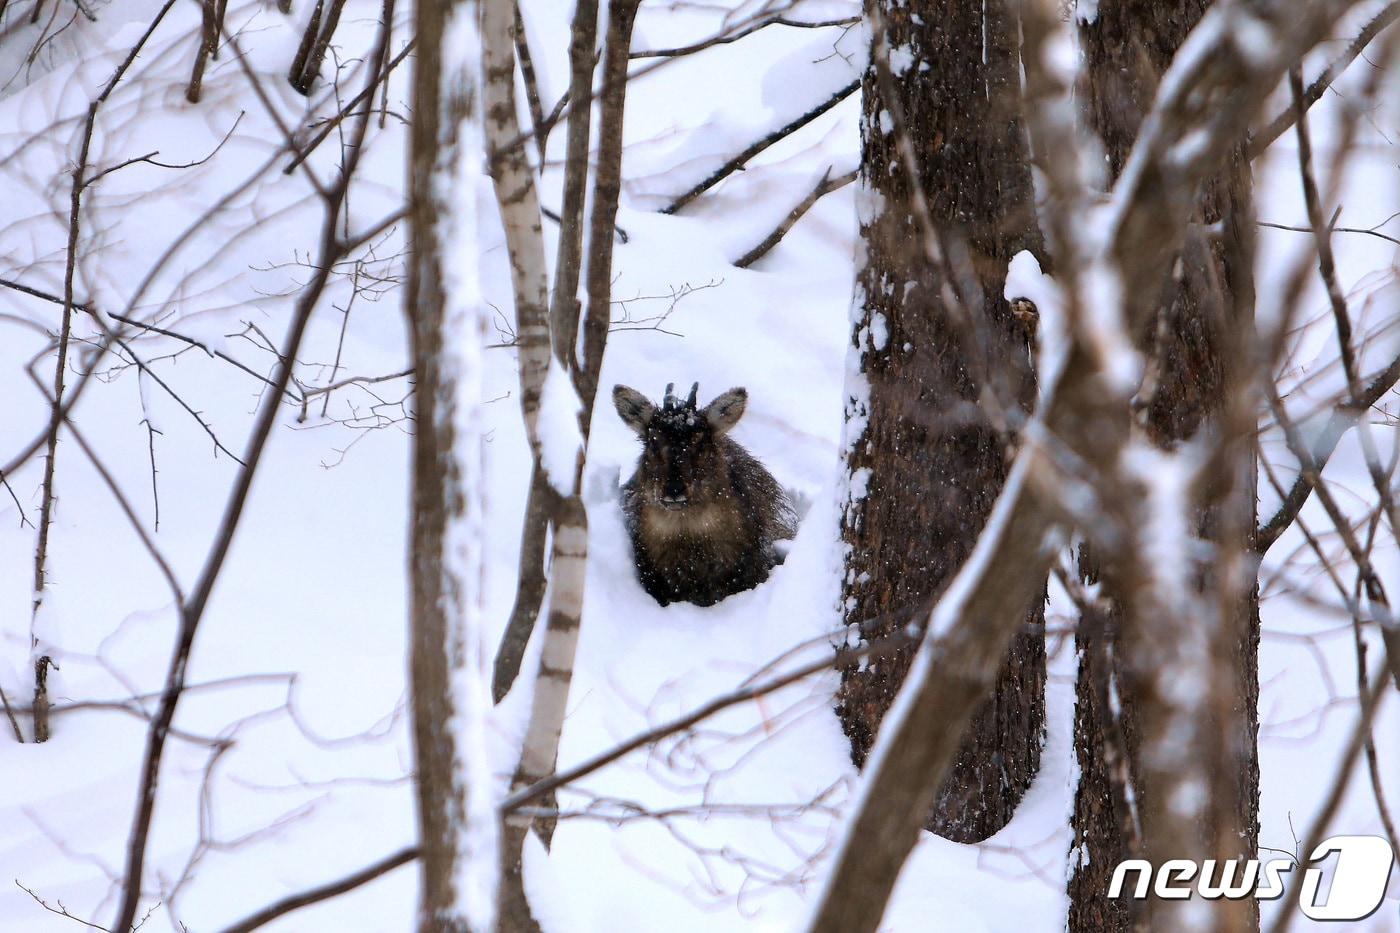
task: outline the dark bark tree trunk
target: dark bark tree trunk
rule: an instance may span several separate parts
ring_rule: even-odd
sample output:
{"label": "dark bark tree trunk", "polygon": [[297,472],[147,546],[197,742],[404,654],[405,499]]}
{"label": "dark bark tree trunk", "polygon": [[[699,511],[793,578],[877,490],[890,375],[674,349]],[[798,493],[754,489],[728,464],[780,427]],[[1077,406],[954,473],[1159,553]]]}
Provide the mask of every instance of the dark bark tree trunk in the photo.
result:
{"label": "dark bark tree trunk", "polygon": [[[476,0],[417,0],[415,19],[419,43],[414,80],[414,120],[411,128],[408,181],[411,247],[406,302],[417,384],[412,472],[410,565],[409,674],[421,868],[417,928],[422,933],[467,933],[469,906],[460,894],[465,876],[494,861],[495,852],[477,850],[480,839],[494,836],[494,828],[468,831],[468,747],[473,717],[482,717],[490,702],[484,682],[477,687],[472,671],[480,675],[480,534],[462,528],[482,508],[479,359],[465,343],[485,332],[479,302],[445,275],[445,263],[475,233],[474,218],[448,196],[475,181],[480,168],[471,161],[480,148],[476,35],[454,31],[455,47],[443,43],[445,25],[458,16],[474,23],[480,6]],[[478,327],[452,322],[451,302],[466,301]]]}
{"label": "dark bark tree trunk", "polygon": [[[1241,140],[1223,171],[1203,187],[1195,227],[1181,252],[1174,276],[1161,284],[1160,313],[1136,339],[1149,359],[1138,415],[1152,441],[1169,450],[1207,426],[1222,431],[1246,388],[1236,383],[1246,359],[1237,341],[1253,330],[1253,225],[1250,166]],[[1151,907],[1129,899],[1109,900],[1107,892],[1114,867],[1126,858],[1146,858],[1158,864],[1174,853],[1145,851],[1135,813],[1151,799],[1138,765],[1139,729],[1134,710],[1152,672],[1132,670],[1119,639],[1122,612],[1113,599],[1105,611],[1085,613],[1076,640],[1080,658],[1074,739],[1081,776],[1073,811],[1074,853],[1070,883],[1069,930],[1099,933],[1147,928]],[[1210,3],[1201,0],[1166,5],[1147,0],[1103,0],[1093,21],[1079,24],[1085,63],[1079,90],[1085,121],[1104,144],[1110,185],[1121,172],[1162,73]],[[1206,843],[1216,858],[1251,858],[1257,854],[1258,821],[1257,699],[1258,593],[1252,585],[1221,611],[1225,622],[1214,656],[1211,732],[1221,737],[1208,771],[1214,776]],[[1251,454],[1238,458],[1218,490],[1207,491],[1197,527],[1202,538],[1232,549],[1247,548],[1255,525],[1255,465]],[[1228,918],[1229,930],[1258,929],[1257,902],[1237,900]],[[1098,581],[1098,563],[1087,549],[1080,557],[1080,573],[1088,583]],[[1208,244],[1199,231],[1217,223],[1222,234]],[[1222,592],[1220,579],[1198,581],[1206,592]],[[1104,580],[1111,598],[1115,583]]]}
{"label": "dark bark tree trunk", "polygon": [[[1004,0],[973,4],[951,0],[916,0],[906,5],[869,2],[867,11],[878,34],[864,86],[861,234],[865,250],[854,306],[851,355],[869,392],[860,398],[859,379],[847,401],[849,497],[843,515],[845,620],[864,642],[881,638],[909,623],[922,624],[931,605],[972,550],[1005,479],[1009,444],[1035,393],[1027,336],[1002,295],[1009,261],[1021,249],[1042,253],[1021,116],[1018,25]],[[982,841],[1006,824],[1039,765],[1044,722],[1043,599],[1026,608],[1027,630],[1015,639],[992,697],[977,714],[929,819],[928,828],[954,841]],[[843,672],[836,707],[857,765],[863,765],[874,737],[909,668],[913,649]],[[911,148],[919,178],[909,170]]]}

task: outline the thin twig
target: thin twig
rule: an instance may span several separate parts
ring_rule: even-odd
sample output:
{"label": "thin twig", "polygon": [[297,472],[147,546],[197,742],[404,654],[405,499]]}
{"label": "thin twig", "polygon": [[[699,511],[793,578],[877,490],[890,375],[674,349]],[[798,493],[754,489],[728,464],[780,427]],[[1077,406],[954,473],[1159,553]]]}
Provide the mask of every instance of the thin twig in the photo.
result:
{"label": "thin twig", "polygon": [[[1400,356],[1397,356],[1389,365],[1372,379],[1361,394],[1359,411],[1350,400],[1336,405],[1326,424],[1316,437],[1309,452],[1314,467],[1319,471],[1325,467],[1341,438],[1355,422],[1360,413],[1374,405],[1400,381]],[[1272,517],[1259,528],[1255,537],[1255,552],[1264,555],[1293,522],[1312,494],[1314,487],[1307,477],[1300,472]]]}
{"label": "thin twig", "polygon": [[[230,493],[214,541],[189,597],[180,604],[178,633],[159,706],[149,728],[140,774],[137,804],[127,848],[121,900],[114,928],[124,930],[130,927],[139,907],[149,834],[154,815],[157,783],[166,741],[185,686],[185,678],[199,625],[229,552],[269,438],[276,423],[282,397],[292,377],[293,362],[303,340],[313,312],[339,256],[341,241],[337,234],[338,221],[363,150],[369,122],[368,110],[358,116],[335,185],[323,194],[325,208],[314,275],[299,296],[274,381],[274,392],[264,400],[256,419],[245,458],[247,465],[240,473]],[[381,23],[366,82],[367,93],[377,86],[388,29]],[[235,56],[244,60],[235,43]],[[258,88],[255,77],[248,78]]]}
{"label": "thin twig", "polygon": [[[1370,235],[1400,246],[1400,238],[1391,237],[1374,229],[1333,226],[1329,229],[1333,232]],[[1258,226],[1279,230],[1303,233],[1312,233],[1313,229],[1309,226],[1301,226],[1262,221],[1255,221]]]}
{"label": "thin twig", "polygon": [[[35,628],[44,599],[49,536],[55,499],[54,486],[58,436],[67,413],[64,404],[65,378],[71,333],[82,199],[90,151],[98,113],[147,42],[174,4],[174,0],[166,0],[98,95],[89,104],[83,128],[77,161],[71,173],[70,203],[62,304],[63,312],[57,347],[50,415],[45,443],[46,453],[34,567],[33,612],[31,619],[31,649],[38,649],[39,643]],[[34,740],[43,743],[48,737],[46,671],[49,659],[45,654],[34,657],[36,676],[35,692]]]}

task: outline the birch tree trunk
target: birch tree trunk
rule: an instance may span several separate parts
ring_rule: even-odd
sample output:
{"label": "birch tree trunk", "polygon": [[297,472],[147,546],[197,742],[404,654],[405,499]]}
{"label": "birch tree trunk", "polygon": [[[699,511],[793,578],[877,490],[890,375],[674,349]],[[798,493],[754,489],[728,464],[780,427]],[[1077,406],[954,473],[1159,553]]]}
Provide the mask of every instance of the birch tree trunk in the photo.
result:
{"label": "birch tree trunk", "polygon": [[[1197,230],[1218,223],[1222,234],[1210,246],[1199,236],[1189,238],[1178,259],[1177,274],[1162,285],[1159,311],[1135,339],[1150,360],[1138,401],[1140,420],[1153,445],[1170,451],[1205,428],[1224,441],[1232,436],[1231,405],[1248,407],[1248,430],[1252,430],[1244,346],[1253,329],[1252,218],[1249,166],[1241,139],[1222,172],[1206,182],[1197,210]],[[1144,622],[1126,617],[1121,605],[1113,600],[1099,619],[1083,619],[1076,640],[1080,658],[1075,719],[1075,747],[1081,775],[1073,817],[1075,836],[1069,926],[1072,931],[1129,931],[1146,920],[1141,902],[1106,897],[1113,869],[1122,859],[1143,857],[1159,862],[1182,853],[1144,851],[1140,810],[1153,805],[1153,790],[1143,774],[1141,706],[1154,703],[1151,684],[1157,664],[1140,648],[1146,640],[1127,633]],[[1199,840],[1211,858],[1244,859],[1256,856],[1258,825],[1257,698],[1258,601],[1252,577],[1240,588],[1223,571],[1197,580],[1206,601],[1220,601],[1220,630],[1211,649],[1213,670],[1208,732],[1219,738],[1208,750],[1211,802],[1207,810],[1210,837]],[[1103,142],[1111,178],[1119,177],[1157,87],[1174,54],[1209,5],[1205,0],[1166,5],[1143,0],[1104,0],[1094,21],[1079,24],[1085,63],[1079,94],[1086,122]],[[1223,483],[1208,498],[1217,499],[1196,514],[1196,532],[1219,547],[1221,568],[1244,552],[1254,528],[1255,466],[1250,445],[1233,444]],[[1219,930],[1258,929],[1257,902],[1247,899],[1218,907]],[[1084,579],[1096,582],[1101,570],[1092,552],[1080,556]]]}
{"label": "birch tree trunk", "polygon": [[[515,307],[521,408],[534,463],[549,490],[554,531],[544,643],[521,755],[512,780],[512,789],[530,783],[553,771],[571,677],[582,607],[587,541],[586,514],[577,496],[576,477],[552,475],[545,468],[539,413],[550,366],[560,364],[552,359],[548,285],[538,192],[521,137],[515,97],[515,17],[513,0],[484,0],[482,23],[488,164],[505,234]],[[530,817],[508,817],[501,828],[500,881],[498,890],[499,928],[504,931],[538,931],[524,888],[522,853],[531,822]],[[581,470],[582,451],[578,450],[574,460]]]}
{"label": "birch tree trunk", "polygon": [[[1028,413],[1035,389],[1026,332],[1014,318],[1003,294],[1009,259],[1022,248],[1042,253],[1020,107],[1018,23],[1003,0],[971,5],[957,0],[913,0],[909,5],[872,0],[873,29],[883,29],[864,79],[862,202],[882,205],[860,217],[865,260],[858,273],[850,357],[860,375],[847,400],[849,497],[844,507],[845,570],[843,596],[847,626],[859,626],[861,641],[881,639],[926,616],[928,608],[972,550],[1006,478],[1011,428]],[[1025,606],[1025,628],[1014,637],[992,695],[975,716],[929,819],[928,828],[958,842],[982,841],[1007,823],[1039,766],[1044,720],[1043,595]],[[884,716],[907,675],[914,649],[910,648],[843,673],[837,708],[856,763],[863,766]],[[913,180],[898,151],[903,133],[917,154],[919,177]],[[930,244],[918,220],[922,197],[939,242]],[[895,78],[881,47],[898,50],[905,70]]]}
{"label": "birch tree trunk", "polygon": [[415,82],[409,187],[413,255],[407,295],[417,380],[412,507],[410,675],[422,864],[422,887],[418,926],[423,933],[494,928],[498,825],[491,793],[493,774],[486,758],[485,717],[491,705],[482,640],[483,455],[481,366],[488,318],[476,284],[476,223],[473,192],[482,173],[478,85],[480,44],[475,0],[420,0],[415,11],[419,43]]}
{"label": "birch tree trunk", "polygon": [[[588,520],[580,493],[585,459],[584,445],[592,410],[592,392],[580,402],[574,384],[596,386],[606,341],[611,275],[611,236],[620,180],[622,106],[635,0],[624,0],[610,5],[599,151],[594,197],[595,229],[606,230],[590,244],[589,276],[602,275],[605,284],[599,293],[590,288],[587,351],[581,365],[573,357],[573,341],[556,339],[551,356],[551,332],[557,327],[576,334],[578,307],[573,295],[555,295],[556,320],[551,320],[537,188],[522,146],[514,93],[514,10],[512,0],[485,0],[483,23],[488,158],[506,237],[516,306],[522,409],[536,467],[543,468],[551,490],[553,537],[549,597],[540,661],[520,758],[510,784],[515,792],[554,774],[572,677],[582,615],[586,579]],[[522,851],[533,820],[515,813],[505,820],[501,850],[500,929],[507,932],[539,930],[524,890]],[[574,438],[542,438],[539,431],[539,409],[549,377],[553,379],[554,404],[568,404],[578,413],[580,433]],[[566,167],[566,176],[576,186],[586,174],[586,130],[590,100],[576,100],[577,116],[571,115],[569,159],[584,163]],[[560,241],[564,288],[577,287],[577,231],[567,231]],[[575,444],[571,470],[560,476],[562,458],[544,459],[545,445]],[[585,5],[577,13],[575,43],[595,9]],[[572,219],[581,219],[582,205],[571,202]],[[551,824],[544,821],[541,834],[548,839]],[[576,59],[575,79],[585,66]]]}

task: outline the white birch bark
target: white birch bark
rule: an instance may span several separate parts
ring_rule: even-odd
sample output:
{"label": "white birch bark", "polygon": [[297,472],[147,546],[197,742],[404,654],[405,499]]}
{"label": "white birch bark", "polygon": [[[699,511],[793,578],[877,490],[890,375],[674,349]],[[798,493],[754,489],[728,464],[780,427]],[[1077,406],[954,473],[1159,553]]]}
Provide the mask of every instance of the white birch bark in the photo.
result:
{"label": "white birch bark", "polygon": [[[539,416],[549,367],[565,365],[552,359],[547,275],[538,194],[521,135],[514,89],[514,10],[512,0],[484,0],[482,22],[488,163],[506,236],[516,310],[522,414],[537,467],[547,460],[556,467],[546,473],[557,499],[552,510],[554,530],[549,596],[540,662],[520,758],[510,786],[516,790],[550,775],[554,770],[573,670],[583,603],[587,555],[587,515],[578,493],[584,454],[576,431],[568,438],[544,435],[559,419]],[[531,820],[517,816],[504,826],[501,852],[500,925],[501,930],[538,930],[524,894],[520,859]],[[560,461],[569,459],[559,445],[572,443],[573,471],[560,469]],[[569,379],[561,378],[554,385],[569,385]]]}
{"label": "white birch bark", "polygon": [[[506,239],[516,311],[522,412],[531,449],[536,461],[540,460],[541,442],[538,417],[542,393],[551,358],[548,285],[539,197],[520,127],[515,96],[514,5],[512,0],[482,0],[482,57],[487,161],[494,185]],[[556,481],[555,490],[567,496],[568,490],[560,490]]]}

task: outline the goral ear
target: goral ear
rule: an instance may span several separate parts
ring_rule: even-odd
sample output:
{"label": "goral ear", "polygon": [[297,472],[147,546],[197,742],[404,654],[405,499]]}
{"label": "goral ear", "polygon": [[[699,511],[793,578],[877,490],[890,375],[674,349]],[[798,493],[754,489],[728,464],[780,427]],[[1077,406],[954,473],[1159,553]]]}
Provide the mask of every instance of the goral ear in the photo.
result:
{"label": "goral ear", "polygon": [[731,429],[741,418],[746,408],[747,400],[747,390],[741,387],[735,387],[715,398],[705,409],[704,414],[710,424],[715,431],[722,434]]}
{"label": "goral ear", "polygon": [[630,387],[618,384],[613,389],[613,399],[614,405],[621,420],[639,434],[644,433],[647,425],[656,410],[656,406],[641,393]]}

